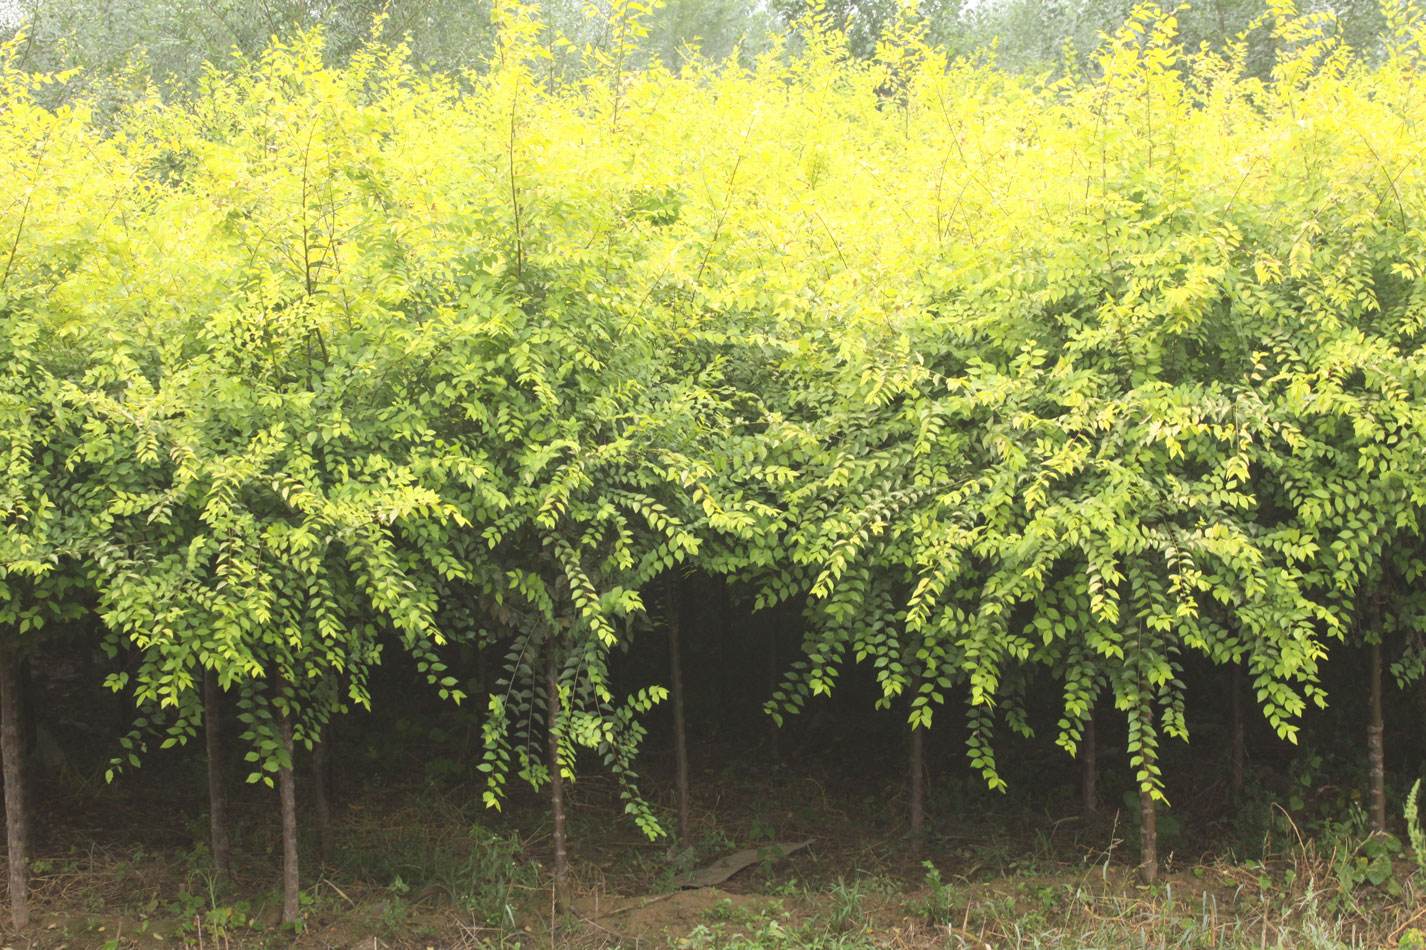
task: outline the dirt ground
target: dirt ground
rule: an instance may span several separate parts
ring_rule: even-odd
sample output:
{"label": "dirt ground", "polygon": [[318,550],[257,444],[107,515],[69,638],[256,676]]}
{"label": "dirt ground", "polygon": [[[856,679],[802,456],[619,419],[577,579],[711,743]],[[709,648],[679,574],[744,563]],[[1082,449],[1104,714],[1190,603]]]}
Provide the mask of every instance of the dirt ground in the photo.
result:
{"label": "dirt ground", "polygon": [[[708,948],[1117,947],[1426,947],[1423,875],[1403,850],[1387,883],[1343,885],[1360,857],[1344,839],[1318,840],[1270,830],[1259,834],[1257,853],[1234,851],[1232,829],[1185,807],[1181,830],[1166,838],[1164,877],[1152,888],[1137,883],[1129,815],[1110,807],[1088,822],[1074,814],[1071,786],[1059,810],[1045,794],[1023,799],[987,794],[972,782],[947,779],[933,786],[925,853],[913,855],[904,834],[904,794],[898,784],[862,774],[806,767],[759,769],[704,753],[708,766],[695,772],[690,841],[646,841],[623,815],[617,786],[596,775],[580,778],[571,791],[570,837],[575,862],[567,907],[554,907],[548,878],[549,824],[541,798],[517,792],[503,815],[486,811],[468,781],[432,775],[340,782],[334,800],[333,852],[320,858],[309,828],[303,843],[304,929],[298,934],[277,926],[278,832],[268,790],[248,787],[233,802],[237,862],[233,881],[216,881],[207,852],[201,773],[191,761],[158,768],[94,794],[47,788],[33,869],[34,925],[24,934],[4,933],[3,947],[65,948],[428,947]],[[779,859],[773,852],[712,887],[680,889],[678,880],[736,851],[811,839],[807,848]],[[644,779],[651,803],[666,818],[673,807],[666,779],[655,767]]]}

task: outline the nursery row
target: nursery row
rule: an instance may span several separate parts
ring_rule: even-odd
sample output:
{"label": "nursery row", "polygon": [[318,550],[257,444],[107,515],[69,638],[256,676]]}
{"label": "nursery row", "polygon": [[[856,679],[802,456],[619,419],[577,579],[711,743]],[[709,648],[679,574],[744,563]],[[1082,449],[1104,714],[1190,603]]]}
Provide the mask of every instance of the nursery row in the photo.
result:
{"label": "nursery row", "polygon": [[[571,50],[527,6],[504,2],[489,70],[452,76],[413,69],[401,48],[370,46],[339,69],[323,64],[320,36],[304,36],[209,72],[192,97],[141,99],[102,119],[81,100],[51,108],[40,87],[68,80],[19,70],[20,37],[0,51],[0,678],[11,908],[23,927],[28,871],[18,665],[41,670],[96,637],[111,661],[101,686],[132,699],[134,724],[114,754],[111,782],[162,745],[209,742],[214,860],[225,866],[221,710],[235,710],[252,775],[280,791],[286,918],[299,915],[293,750],[318,748],[332,719],[369,702],[368,677],[387,654],[403,652],[442,700],[483,702],[485,802],[498,810],[513,780],[549,789],[557,886],[566,874],[562,794],[578,770],[603,768],[619,779],[630,818],[652,837],[665,833],[639,792],[636,757],[651,706],[680,700],[676,592],[689,571],[723,578],[751,607],[792,611],[806,634],[765,703],[774,722],[801,711],[859,665],[875,676],[877,706],[902,711],[916,750],[948,704],[964,709],[969,765],[997,789],[996,730],[1029,734],[1028,695],[1061,694],[1053,742],[1074,757],[1097,715],[1123,717],[1141,800],[1142,874],[1153,878],[1162,742],[1188,739],[1183,663],[1192,656],[1236,669],[1265,720],[1289,742],[1308,706],[1369,707],[1370,818],[1385,828],[1383,692],[1422,676],[1426,625],[1426,350],[1426,18],[1406,0],[1387,5],[1386,53],[1369,65],[1336,38],[1330,21],[1275,2],[1266,17],[1278,57],[1268,79],[1245,70],[1246,45],[1184,50],[1171,15],[1145,5],[1072,76],[1021,78],[936,51],[910,9],[884,32],[875,58],[857,59],[814,15],[750,66],[691,59],[679,70],[628,67],[647,9],[616,3],[609,46]],[[673,678],[616,690],[609,672],[615,654],[673,648]],[[1325,694],[1320,672],[1333,649],[1361,646],[1373,657],[1357,695]],[[579,80],[558,81],[548,63],[587,56]],[[495,672],[486,691],[458,658],[475,653]],[[924,821],[915,787],[910,830]]]}

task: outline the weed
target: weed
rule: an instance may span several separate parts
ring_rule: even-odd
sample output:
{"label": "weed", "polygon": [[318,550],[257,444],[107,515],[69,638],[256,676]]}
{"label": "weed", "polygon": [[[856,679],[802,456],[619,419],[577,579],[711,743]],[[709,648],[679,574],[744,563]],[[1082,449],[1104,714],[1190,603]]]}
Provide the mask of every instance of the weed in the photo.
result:
{"label": "weed", "polygon": [[859,882],[848,883],[840,877],[828,893],[830,907],[823,915],[827,928],[833,932],[842,933],[865,929],[865,912],[863,906],[863,893]]}
{"label": "weed", "polygon": [[1421,826],[1418,819],[1418,798],[1422,781],[1418,779],[1412,786],[1406,799],[1404,813],[1408,838],[1411,848],[1412,854],[1417,865],[1421,870],[1426,871],[1426,831]]}
{"label": "weed", "polygon": [[926,870],[924,879],[925,895],[921,898],[911,901],[909,905],[912,912],[934,926],[949,924],[954,918],[956,902],[955,888],[943,880],[940,871],[931,861],[927,860],[922,863]]}
{"label": "weed", "polygon": [[399,894],[394,894],[382,903],[381,917],[382,925],[389,934],[400,934],[406,927],[410,912],[407,902]]}
{"label": "weed", "polygon": [[1382,833],[1368,836],[1355,849],[1340,854],[1335,863],[1335,871],[1345,899],[1350,899],[1354,891],[1363,885],[1383,888],[1394,897],[1399,897],[1403,892],[1402,885],[1395,875],[1394,859],[1401,854],[1403,849],[1400,841],[1393,835]]}

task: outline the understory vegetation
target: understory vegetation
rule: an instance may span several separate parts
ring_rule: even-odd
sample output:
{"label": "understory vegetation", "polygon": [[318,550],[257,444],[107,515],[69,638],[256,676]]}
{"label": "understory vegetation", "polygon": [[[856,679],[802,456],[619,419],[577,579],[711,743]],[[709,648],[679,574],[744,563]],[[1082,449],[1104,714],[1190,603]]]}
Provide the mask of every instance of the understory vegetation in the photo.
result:
{"label": "understory vegetation", "polygon": [[[750,57],[685,54],[676,69],[640,53],[655,10],[636,0],[611,3],[603,41],[576,44],[525,3],[498,2],[483,69],[428,70],[381,32],[334,64],[318,29],[206,67],[187,91],[145,85],[121,102],[63,90],[78,77],[25,67],[25,28],[0,48],[0,710],[11,929],[37,942],[192,942],[677,943],[684,946],[1426,946],[1426,836],[1417,810],[1426,728],[1426,171],[1426,16],[1412,0],[1387,0],[1372,47],[1354,49],[1330,15],[1276,0],[1224,43],[1185,44],[1174,11],[1141,4],[1088,55],[1036,76],[948,52],[913,5],[899,8],[864,51],[818,6]],[[684,877],[721,854],[754,847],[754,868],[696,889]]]}

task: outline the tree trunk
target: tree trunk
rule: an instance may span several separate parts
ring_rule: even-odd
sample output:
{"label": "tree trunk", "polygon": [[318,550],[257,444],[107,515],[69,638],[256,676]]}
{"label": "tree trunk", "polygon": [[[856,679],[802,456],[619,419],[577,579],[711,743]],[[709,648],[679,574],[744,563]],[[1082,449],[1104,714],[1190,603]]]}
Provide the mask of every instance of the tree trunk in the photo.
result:
{"label": "tree trunk", "polygon": [[681,632],[676,580],[670,579],[668,585],[670,685],[674,724],[674,749],[676,772],[677,818],[678,840],[685,844],[689,841],[690,799],[683,684],[681,666]]}
{"label": "tree trunk", "polygon": [[1246,729],[1243,699],[1244,685],[1243,669],[1241,663],[1235,663],[1232,670],[1230,683],[1231,695],[1231,741],[1230,764],[1230,790],[1232,799],[1235,803],[1241,800],[1245,781],[1246,749]]}
{"label": "tree trunk", "polygon": [[318,842],[318,864],[324,867],[333,852],[331,832],[331,814],[328,783],[329,761],[327,754],[327,740],[324,736],[313,745],[311,760],[312,784],[315,816],[317,824]]}
{"label": "tree trunk", "polygon": [[1097,739],[1094,713],[1092,707],[1086,718],[1079,749],[1080,769],[1080,784],[1082,812],[1085,817],[1095,816],[1098,811],[1097,778]]}
{"label": "tree trunk", "polygon": [[548,764],[550,775],[550,800],[553,823],[554,875],[554,896],[557,907],[565,907],[569,866],[566,836],[566,820],[563,797],[563,780],[559,758],[559,753],[562,718],[555,645],[551,643],[547,648],[546,671],[548,755]]}
{"label": "tree trunk", "polygon": [[[768,665],[767,670],[768,685],[767,694],[770,698],[777,689],[778,681],[779,661],[777,635],[776,616],[774,616],[774,625],[767,638],[768,645],[767,656]],[[772,764],[777,767],[781,762],[780,737],[780,726],[769,717],[768,721],[769,735],[769,747]]]}
{"label": "tree trunk", "polygon": [[18,720],[21,724],[22,730],[25,777],[27,784],[25,791],[27,802],[40,800],[35,784],[39,779],[43,764],[36,758],[39,754],[39,720],[37,714],[40,704],[30,658],[26,656],[19,660],[17,668],[20,704]]}
{"label": "tree trunk", "polygon": [[910,847],[913,858],[920,858],[924,849],[925,816],[924,747],[925,729],[913,726],[910,733],[909,762],[909,807]]}
{"label": "tree trunk", "polygon": [[231,879],[231,854],[228,830],[228,813],[227,792],[224,773],[224,756],[221,728],[221,694],[216,675],[212,670],[206,670],[204,676],[203,690],[208,789],[210,808],[210,833],[212,853],[215,869],[219,878],[226,881]]}
{"label": "tree trunk", "polygon": [[[1158,877],[1157,834],[1157,815],[1156,802],[1151,791],[1141,778],[1139,787],[1141,858],[1138,871],[1141,882],[1145,884],[1154,884]],[[1154,728],[1154,716],[1152,704],[1144,709],[1139,736],[1140,742],[1140,754],[1143,758],[1142,770],[1147,773],[1156,762],[1156,746],[1144,744],[1153,741],[1148,738],[1148,732]]]}
{"label": "tree trunk", "polygon": [[[741,694],[748,688],[747,679],[737,677],[732,673],[735,668],[730,647],[735,645],[734,637],[746,638],[748,631],[747,626],[736,626],[732,618],[733,602],[725,580],[718,580],[716,590],[716,603],[720,622],[719,627],[721,632],[717,639],[719,657],[718,666],[718,677],[721,693],[727,703],[735,697],[742,698]],[[716,732],[721,743],[730,733],[735,736],[743,732],[735,717],[724,715],[717,718]]]}
{"label": "tree trunk", "polygon": [[[22,770],[24,781],[24,801],[29,804],[44,800],[42,790],[38,787],[44,776],[46,764],[40,749],[40,713],[42,709],[42,702],[32,670],[32,659],[28,656],[22,656],[17,665],[19,705],[18,715],[22,736]],[[32,854],[37,844],[35,837],[43,835],[44,827],[42,823],[37,826],[31,819],[27,808],[26,829],[26,854]]]}
{"label": "tree trunk", "polygon": [[1382,664],[1381,643],[1371,643],[1370,648],[1370,720],[1367,732],[1370,792],[1370,825],[1372,832],[1386,832],[1385,772],[1384,767],[1384,740]]}
{"label": "tree trunk", "polygon": [[28,814],[26,806],[22,711],[17,657],[12,647],[0,647],[0,757],[3,761],[3,769],[7,840],[8,884],[13,926],[19,932],[29,926],[28,882],[29,842]]}
{"label": "tree trunk", "polygon": [[283,858],[283,899],[282,924],[297,924],[300,919],[300,881],[298,857],[297,813],[293,761],[294,749],[292,723],[286,711],[279,713],[279,735],[285,760],[279,771],[278,779],[282,832]]}
{"label": "tree trunk", "polygon": [[1155,884],[1158,875],[1156,803],[1150,791],[1141,788],[1139,793],[1140,805],[1141,862],[1139,868],[1139,877],[1144,884]]}

